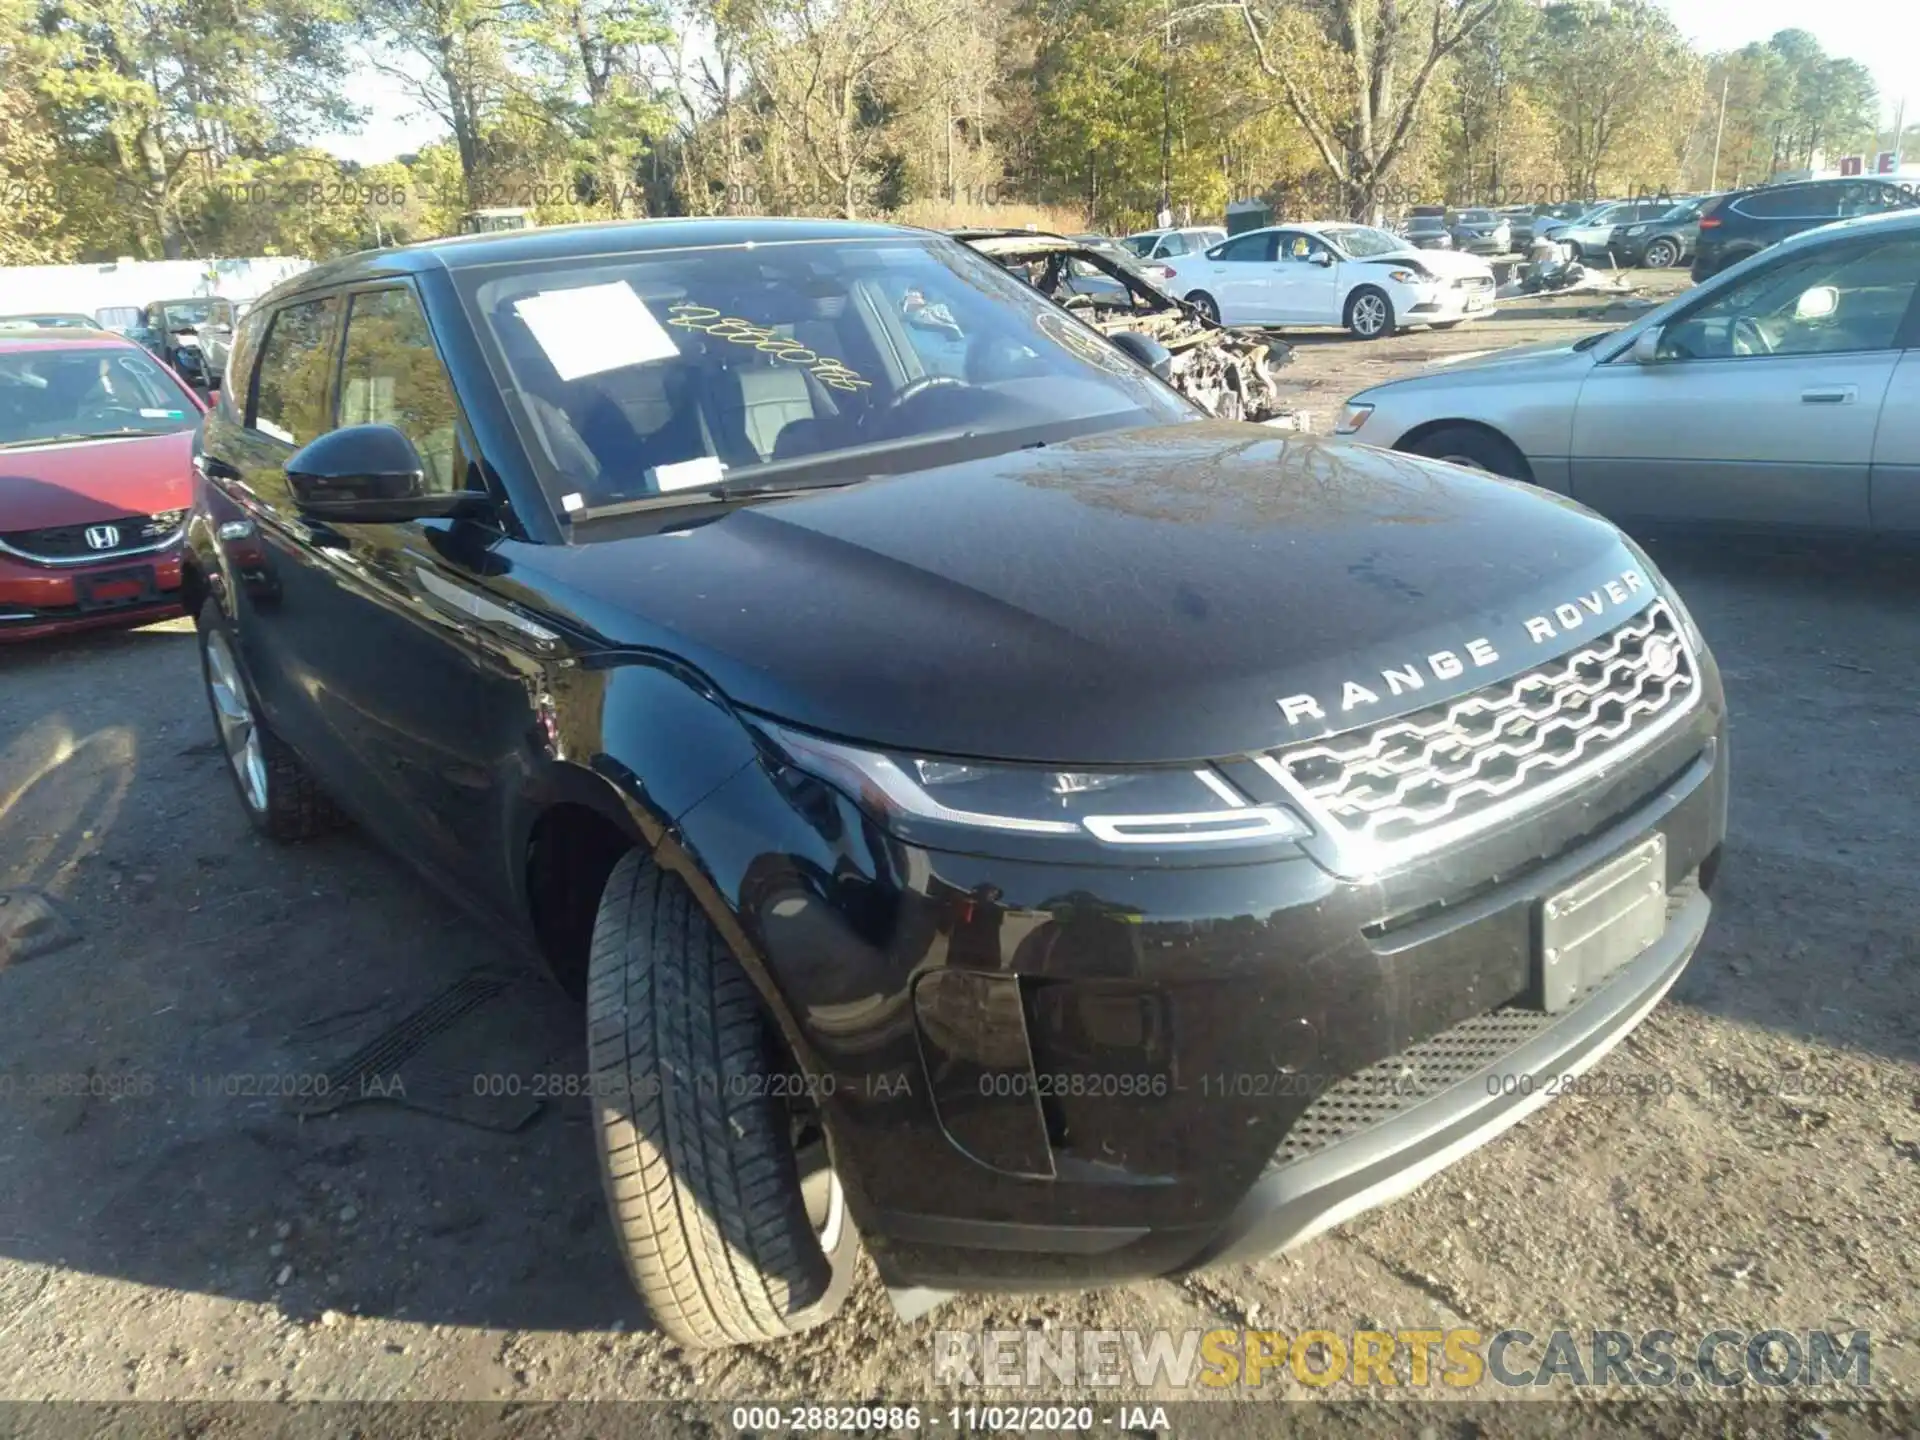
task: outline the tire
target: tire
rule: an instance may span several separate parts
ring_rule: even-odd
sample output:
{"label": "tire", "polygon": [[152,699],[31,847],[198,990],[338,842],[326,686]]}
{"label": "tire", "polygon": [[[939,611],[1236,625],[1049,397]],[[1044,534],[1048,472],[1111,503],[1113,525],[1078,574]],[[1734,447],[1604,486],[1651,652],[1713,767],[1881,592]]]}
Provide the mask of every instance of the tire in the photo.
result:
{"label": "tire", "polygon": [[1647,247],[1643,256],[1643,267],[1661,269],[1670,268],[1678,264],[1680,257],[1680,248],[1677,242],[1667,237],[1660,237],[1651,242]]}
{"label": "tire", "polygon": [[1531,479],[1523,458],[1512,444],[1494,432],[1473,425],[1448,425],[1428,433],[1402,448],[1412,453],[1523,481]]}
{"label": "tire", "polygon": [[1218,303],[1208,292],[1196,291],[1186,296],[1186,302],[1199,312],[1203,318],[1216,325],[1222,324]]}
{"label": "tire", "polygon": [[1348,299],[1344,321],[1345,326],[1356,339],[1374,340],[1390,336],[1395,333],[1396,325],[1392,302],[1384,292],[1373,286],[1363,286],[1355,291]]}
{"label": "tire", "polygon": [[347,822],[294,752],[259,717],[258,704],[239,665],[229,622],[214,600],[207,599],[196,617],[203,680],[220,747],[243,807],[256,830],[279,843],[302,841],[341,828]]}
{"label": "tire", "polygon": [[758,994],[682,881],[634,850],[617,862],[605,887],[594,926],[587,997],[589,1064],[595,1080],[597,1141],[609,1214],[629,1274],[659,1327],[682,1347],[704,1349],[777,1340],[811,1328],[837,1312],[849,1292],[860,1246],[814,1120],[811,1133],[766,1081],[784,1071]]}

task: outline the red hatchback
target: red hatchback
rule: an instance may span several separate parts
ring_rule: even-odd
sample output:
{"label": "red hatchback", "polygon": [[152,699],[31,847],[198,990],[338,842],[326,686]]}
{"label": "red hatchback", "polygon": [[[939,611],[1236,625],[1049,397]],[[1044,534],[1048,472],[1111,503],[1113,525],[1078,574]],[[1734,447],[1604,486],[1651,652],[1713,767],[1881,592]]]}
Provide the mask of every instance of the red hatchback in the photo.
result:
{"label": "red hatchback", "polygon": [[42,330],[0,334],[0,642],[105,625],[137,624],[179,613],[180,540],[191,493],[191,446],[204,406],[188,386],[137,344],[114,335]]}

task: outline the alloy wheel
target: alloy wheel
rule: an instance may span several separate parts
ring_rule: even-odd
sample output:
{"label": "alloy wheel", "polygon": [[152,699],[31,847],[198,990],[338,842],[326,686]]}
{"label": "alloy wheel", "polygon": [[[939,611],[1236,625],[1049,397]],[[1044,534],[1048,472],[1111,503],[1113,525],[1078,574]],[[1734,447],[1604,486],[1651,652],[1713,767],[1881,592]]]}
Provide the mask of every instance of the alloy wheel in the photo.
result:
{"label": "alloy wheel", "polygon": [[1650,268],[1667,268],[1676,263],[1678,256],[1675,248],[1671,241],[1662,239],[1654,242],[1646,252],[1645,263]]}
{"label": "alloy wheel", "polygon": [[206,640],[207,680],[223,747],[233,768],[246,803],[257,813],[265,813],[267,806],[267,769],[259,730],[229,642],[225,634],[217,630],[210,633]]}
{"label": "alloy wheel", "polygon": [[1371,336],[1378,334],[1386,323],[1386,304],[1379,296],[1368,294],[1358,297],[1354,303],[1352,317],[1353,328],[1362,335]]}

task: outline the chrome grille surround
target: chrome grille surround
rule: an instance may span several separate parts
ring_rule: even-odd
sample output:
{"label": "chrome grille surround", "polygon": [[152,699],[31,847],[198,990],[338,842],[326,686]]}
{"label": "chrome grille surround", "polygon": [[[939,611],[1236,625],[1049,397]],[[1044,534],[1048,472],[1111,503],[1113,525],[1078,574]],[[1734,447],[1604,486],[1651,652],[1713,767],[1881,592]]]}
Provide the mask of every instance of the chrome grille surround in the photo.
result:
{"label": "chrome grille surround", "polygon": [[1355,868],[1368,873],[1463,838],[1537,806],[1627,758],[1679,723],[1698,703],[1701,689],[1696,659],[1675,613],[1658,597],[1639,614],[1596,640],[1532,669],[1458,699],[1254,758]]}

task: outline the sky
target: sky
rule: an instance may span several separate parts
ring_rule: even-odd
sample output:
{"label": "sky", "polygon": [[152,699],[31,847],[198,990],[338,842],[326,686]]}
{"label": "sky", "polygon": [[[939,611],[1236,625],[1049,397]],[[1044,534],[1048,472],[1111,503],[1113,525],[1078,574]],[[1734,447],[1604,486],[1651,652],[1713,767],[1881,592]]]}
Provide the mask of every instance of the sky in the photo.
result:
{"label": "sky", "polygon": [[[1680,30],[1702,51],[1728,50],[1766,39],[1779,30],[1798,27],[1810,31],[1829,54],[1860,61],[1870,70],[1879,89],[1883,108],[1881,123],[1890,127],[1895,107],[1905,96],[1908,124],[1920,123],[1920,5],[1909,0],[1799,0],[1666,0],[1666,6]],[[446,134],[439,122],[417,113],[417,106],[398,83],[364,65],[358,65],[351,86],[352,98],[372,113],[358,133],[319,136],[319,144],[340,157],[365,164],[377,163],[414,150]]]}

